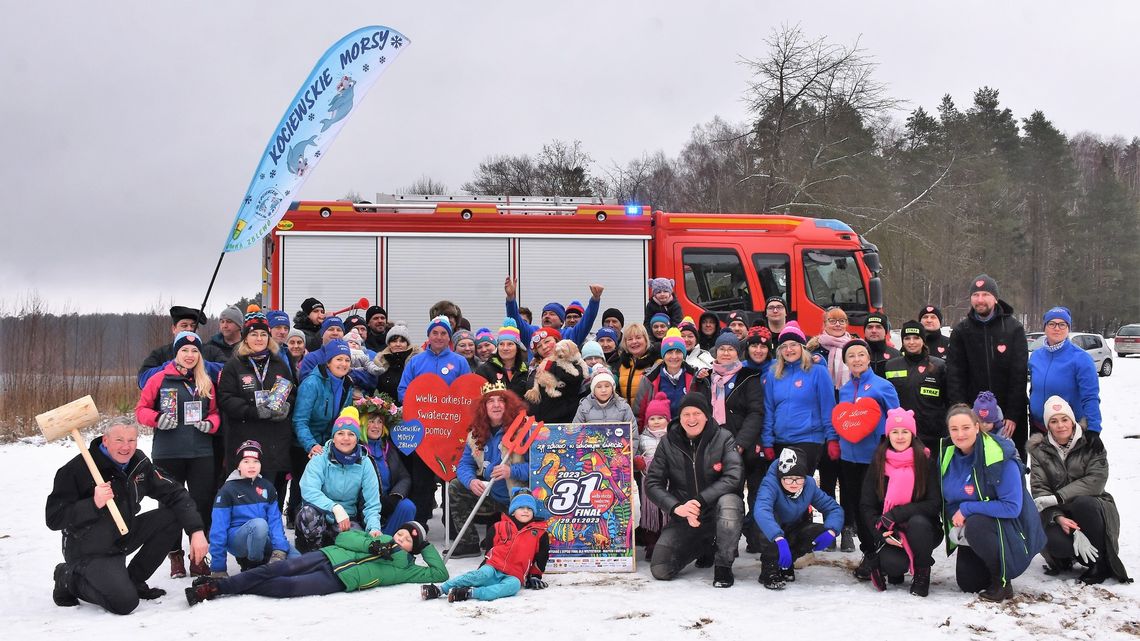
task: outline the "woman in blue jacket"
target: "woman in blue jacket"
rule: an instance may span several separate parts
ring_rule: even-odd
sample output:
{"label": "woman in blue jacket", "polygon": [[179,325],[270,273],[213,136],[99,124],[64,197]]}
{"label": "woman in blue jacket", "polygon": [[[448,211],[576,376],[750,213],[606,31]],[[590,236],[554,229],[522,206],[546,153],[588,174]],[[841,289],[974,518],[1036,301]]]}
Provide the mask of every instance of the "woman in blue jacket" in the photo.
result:
{"label": "woman in blue jacket", "polygon": [[956,581],[963,592],[978,592],[980,599],[997,602],[1013,597],[1012,580],[1026,570],[1032,558],[1044,547],[1045,536],[1036,507],[1025,485],[1024,468],[1011,441],[992,437],[981,430],[980,421],[968,405],[959,404],[950,408],[947,418],[950,437],[942,441],[939,454],[939,465],[944,504],[944,519],[948,555],[957,550]]}
{"label": "woman in blue jacket", "polygon": [[414,502],[408,499],[412,486],[411,476],[403,464],[399,451],[391,440],[390,427],[398,424],[399,415],[393,413],[397,408],[389,397],[364,397],[353,404],[359,412],[363,431],[367,439],[363,444],[376,470],[379,483],[381,509],[382,533],[392,537],[401,524],[414,520],[417,508]]}
{"label": "woman in blue jacket", "polygon": [[[818,488],[810,472],[806,455],[795,447],[785,447],[769,469],[762,483],[751,514],[762,533],[761,546],[762,569],[759,580],[767,589],[782,589],[787,581],[794,581],[794,560],[811,551],[821,551],[831,546],[843,524],[845,512],[832,498]],[[823,513],[823,524],[814,523],[812,516],[813,509]]]}
{"label": "woman in blue jacket", "polygon": [[[803,454],[809,476],[814,473],[822,454],[825,442],[835,444],[837,437],[831,422],[831,415],[835,404],[834,387],[825,367],[815,364],[810,353],[804,347],[807,339],[794,321],[787,324],[779,337],[776,362],[763,378],[765,411],[761,442],[763,454],[768,461],[775,460],[783,447],[794,446]],[[838,458],[837,443],[833,457]]]}
{"label": "woman in blue jacket", "polygon": [[1032,425],[1040,432],[1046,432],[1046,427],[1042,412],[1046,399],[1054,395],[1059,396],[1069,404],[1077,418],[1087,432],[1099,434],[1101,427],[1101,420],[1098,373],[1095,363],[1089,354],[1069,340],[1071,314],[1066,307],[1055,307],[1045,312],[1043,330],[1045,334],[1043,345],[1031,353],[1028,362],[1030,377],[1030,391],[1029,406]]}
{"label": "woman in blue jacket", "polygon": [[347,406],[333,424],[331,440],[326,443],[323,452],[310,460],[300,481],[303,507],[298,511],[295,528],[297,549],[304,553],[332,544],[338,533],[362,528],[375,537],[381,534],[381,507],[378,475],[366,449],[359,444],[363,441],[357,409]]}
{"label": "woman in blue jacket", "polygon": [[862,398],[872,398],[879,407],[880,416],[874,430],[857,441],[850,441],[845,433],[838,432],[839,439],[841,486],[845,491],[841,493],[841,501],[846,519],[842,535],[841,550],[853,549],[852,537],[857,533],[863,558],[855,573],[856,577],[865,580],[869,579],[874,556],[875,542],[868,525],[858,517],[860,506],[860,494],[869,467],[876,450],[885,433],[884,427],[888,410],[899,407],[898,397],[893,385],[877,375],[870,368],[871,362],[870,349],[867,343],[861,339],[852,339],[842,348],[842,361],[850,373],[850,379],[838,390],[839,403],[853,403]]}

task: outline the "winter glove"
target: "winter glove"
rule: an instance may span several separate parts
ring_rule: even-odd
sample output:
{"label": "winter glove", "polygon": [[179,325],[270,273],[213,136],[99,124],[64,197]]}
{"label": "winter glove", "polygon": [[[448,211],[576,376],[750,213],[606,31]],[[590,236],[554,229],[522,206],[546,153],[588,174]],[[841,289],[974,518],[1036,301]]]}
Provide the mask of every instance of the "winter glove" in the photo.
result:
{"label": "winter glove", "polygon": [[262,420],[266,420],[270,419],[273,415],[273,411],[265,406],[259,406],[256,408],[257,412],[257,417]]}
{"label": "winter glove", "polygon": [[215,579],[219,579],[228,578],[229,576],[227,571],[223,570],[224,571],[214,571],[210,573],[210,577]]}
{"label": "winter glove", "polygon": [[813,551],[822,551],[828,549],[834,542],[836,538],[835,534],[829,530],[825,530],[813,540]]}
{"label": "winter glove", "polygon": [[1075,556],[1086,565],[1092,566],[1097,560],[1099,556],[1099,552],[1087,537],[1081,530],[1077,529],[1073,531],[1073,548]]}
{"label": "winter glove", "polygon": [[176,429],[179,425],[176,415],[168,413],[159,414],[156,427],[160,430],[171,430]]}
{"label": "winter glove", "polygon": [[883,514],[877,522],[875,526],[878,531],[883,532],[888,532],[895,531],[897,525],[893,518],[892,518],[887,514]]}
{"label": "winter glove", "polygon": [[965,527],[952,526],[947,534],[950,541],[960,546],[969,546],[969,542],[966,538]]}
{"label": "winter glove", "polygon": [[271,413],[270,419],[274,421],[279,421],[286,420],[291,410],[291,404],[283,401],[279,409]]}
{"label": "winter glove", "polygon": [[635,470],[644,472],[647,468],[646,460],[642,455],[635,456],[633,461]]}
{"label": "winter glove", "polygon": [[782,537],[775,541],[778,551],[778,563],[781,569],[787,569],[791,568],[794,560],[788,543],[786,539]]}
{"label": "winter glove", "polygon": [[273,550],[268,561],[269,565],[270,564],[278,562],[285,560],[287,557],[287,552],[283,550]]}
{"label": "winter glove", "polygon": [[1058,505],[1059,501],[1056,495],[1052,494],[1048,494],[1033,499],[1035,505],[1038,511],[1041,512],[1051,507]]}
{"label": "winter glove", "polygon": [[775,461],[777,456],[773,447],[764,447],[763,450],[763,455],[766,460],[771,461]]}
{"label": "winter glove", "polygon": [[835,461],[840,459],[841,452],[839,442],[838,440],[832,440],[827,442],[827,452],[829,459]]}
{"label": "winter glove", "polygon": [[202,420],[204,421],[199,421],[194,424],[194,427],[198,430],[203,433],[208,434],[212,431],[214,427],[212,423],[206,420]]}
{"label": "winter glove", "polygon": [[526,578],[525,589],[540,590],[547,588],[548,584],[540,578],[536,576],[530,576]]}
{"label": "winter glove", "polygon": [[377,540],[370,543],[368,549],[371,554],[377,555],[386,560],[392,560],[392,553],[397,546],[394,541],[385,542]]}
{"label": "winter glove", "polygon": [[366,368],[371,359],[369,359],[366,353],[362,350],[350,350],[350,367],[353,369],[359,369]]}

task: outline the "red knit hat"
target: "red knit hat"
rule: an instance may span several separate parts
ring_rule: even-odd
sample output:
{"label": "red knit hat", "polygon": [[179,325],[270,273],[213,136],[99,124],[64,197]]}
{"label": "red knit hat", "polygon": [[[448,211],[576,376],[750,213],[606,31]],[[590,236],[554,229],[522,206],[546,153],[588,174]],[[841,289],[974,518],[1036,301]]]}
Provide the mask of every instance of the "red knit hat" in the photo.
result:
{"label": "red knit hat", "polygon": [[664,416],[667,420],[671,420],[671,415],[670,402],[667,396],[664,392],[657,392],[647,405],[645,413],[646,419],[655,416]]}

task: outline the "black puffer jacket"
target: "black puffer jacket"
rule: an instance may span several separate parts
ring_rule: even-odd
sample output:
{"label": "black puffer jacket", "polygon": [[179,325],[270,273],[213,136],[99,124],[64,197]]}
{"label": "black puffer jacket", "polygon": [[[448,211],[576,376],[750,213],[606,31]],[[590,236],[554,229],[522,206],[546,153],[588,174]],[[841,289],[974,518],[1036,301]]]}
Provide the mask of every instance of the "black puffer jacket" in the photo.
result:
{"label": "black puffer jacket", "polygon": [[394,353],[387,347],[378,353],[373,362],[380,368],[377,374],[377,382],[376,391],[387,395],[393,399],[398,399],[398,389],[405,366],[411,357],[422,352],[421,348],[414,345],[403,352]]}
{"label": "black puffer jacket", "polygon": [[[276,355],[270,355],[265,365],[264,378],[260,380],[250,358],[236,357],[227,362],[220,375],[217,387],[218,404],[222,417],[227,458],[246,440],[257,440],[263,448],[262,462],[263,474],[268,475],[290,468],[289,451],[294,439],[294,427],[290,416],[278,421],[259,418],[256,402],[256,391],[271,390],[279,377],[291,381],[291,368]],[[295,405],[297,390],[295,385],[290,391],[288,401],[291,406]],[[228,469],[236,466],[228,461],[224,466]]]}
{"label": "black puffer jacket", "polygon": [[306,350],[312,352],[321,348],[322,344],[320,333],[320,326],[312,323],[303,311],[298,311],[294,317],[293,327],[298,330],[302,331],[306,337]]}
{"label": "black puffer jacket", "polygon": [[[126,554],[120,543],[121,537],[108,509],[96,509],[93,499],[95,483],[82,456],[77,455],[56,472],[52,491],[46,501],[46,523],[49,529],[63,532],[64,559],[71,561],[90,556]],[[102,437],[98,437],[89,446],[90,453],[103,477],[111,486],[116,504],[129,530],[144,498],[152,498],[173,511],[180,525],[189,534],[204,528],[195,503],[183,487],[156,471],[150,459],[138,449],[124,470],[101,451]]]}
{"label": "black puffer jacket", "polygon": [[660,441],[644,481],[649,498],[674,518],[679,518],[672,512],[677,505],[696,498],[701,505],[702,514],[713,512],[721,495],[741,492],[743,467],[740,456],[736,451],[733,436],[710,418],[699,438],[694,440],[686,435],[678,419],[674,419],[668,426],[665,438]]}
{"label": "black puffer jacket", "polygon": [[[928,459],[928,468],[925,491],[922,499],[893,507],[890,516],[905,531],[905,522],[915,515],[925,515],[935,527],[938,534],[935,544],[941,540],[941,518],[942,506],[941,479],[935,455]],[[884,544],[882,536],[876,525],[883,513],[883,499],[878,496],[878,487],[879,479],[870,474],[865,474],[860,501],[860,516],[872,534],[876,548]],[[889,481],[884,475],[884,489]]]}
{"label": "black puffer jacket", "polygon": [[927,446],[932,446],[947,435],[946,412],[948,408],[946,389],[946,368],[945,361],[939,358],[929,356],[925,352],[918,355],[904,355],[887,362],[883,376],[894,386],[902,408],[914,411],[918,434]]}
{"label": "black puffer jacket", "polygon": [[733,435],[736,445],[748,452],[755,454],[755,446],[759,444],[764,420],[764,390],[761,371],[745,365],[738,371],[732,383],[732,388],[726,391],[725,406],[725,428]]}
{"label": "black puffer jacket", "polygon": [[946,359],[949,352],[950,342],[950,338],[942,334],[941,331],[929,332],[923,330],[923,339],[931,355],[939,358]]}
{"label": "black puffer jacket", "polygon": [[516,364],[508,376],[504,365],[497,354],[490,356],[489,360],[473,370],[489,382],[503,382],[510,391],[522,398],[528,388],[529,369],[526,363],[520,359],[516,359]]}
{"label": "black puffer jacket", "polygon": [[1013,439],[1022,452],[1027,435],[1027,390],[1028,348],[1023,326],[1012,316],[1013,308],[999,299],[994,318],[984,323],[978,320],[972,310],[955,328],[950,338],[949,356],[947,360],[947,399],[950,404],[963,403],[972,405],[979,392],[988,390],[994,393],[1005,419],[1014,421],[1018,426]]}
{"label": "black puffer jacket", "polygon": [[875,374],[883,378],[886,364],[889,360],[902,356],[901,352],[884,341],[868,341],[869,350],[871,361],[870,367]]}

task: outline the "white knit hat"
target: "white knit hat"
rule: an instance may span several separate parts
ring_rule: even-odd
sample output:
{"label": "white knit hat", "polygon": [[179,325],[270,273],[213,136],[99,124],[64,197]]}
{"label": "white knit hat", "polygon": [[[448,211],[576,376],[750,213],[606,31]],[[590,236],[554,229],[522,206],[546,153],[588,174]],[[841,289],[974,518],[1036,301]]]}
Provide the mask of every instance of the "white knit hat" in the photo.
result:
{"label": "white knit hat", "polygon": [[1077,422],[1073,411],[1070,405],[1060,396],[1055,395],[1047,399],[1044,406],[1043,415],[1044,421],[1047,426],[1052,417],[1058,414],[1068,416],[1073,423]]}

